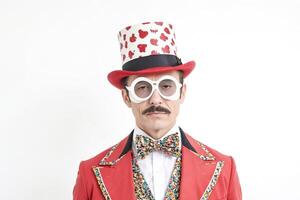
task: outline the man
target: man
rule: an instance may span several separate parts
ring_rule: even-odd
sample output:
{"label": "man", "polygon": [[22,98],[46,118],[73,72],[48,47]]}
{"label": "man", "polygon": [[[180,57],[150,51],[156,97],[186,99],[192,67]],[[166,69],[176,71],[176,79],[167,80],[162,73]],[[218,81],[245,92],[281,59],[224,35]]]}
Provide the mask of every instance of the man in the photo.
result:
{"label": "man", "polygon": [[94,157],[80,163],[77,180],[73,192],[74,200],[157,200],[207,200],[242,200],[240,185],[233,158],[220,153],[195,140],[181,129],[176,122],[180,106],[184,101],[186,89],[183,79],[189,75],[195,66],[195,62],[191,61],[183,64],[177,55],[174,30],[171,24],[160,22],[147,22],[126,27],[119,32],[120,49],[123,62],[122,70],[117,70],[108,74],[108,79],[112,85],[121,90],[124,102],[132,110],[136,125],[133,131],[119,143]]}

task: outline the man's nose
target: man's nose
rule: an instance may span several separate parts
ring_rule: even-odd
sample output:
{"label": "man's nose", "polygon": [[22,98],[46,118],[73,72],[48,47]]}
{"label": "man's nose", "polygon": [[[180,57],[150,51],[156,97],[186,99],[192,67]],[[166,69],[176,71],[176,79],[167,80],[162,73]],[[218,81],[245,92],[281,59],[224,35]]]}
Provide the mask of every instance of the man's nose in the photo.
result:
{"label": "man's nose", "polygon": [[157,105],[161,105],[162,103],[162,98],[158,91],[155,89],[152,95],[149,100],[151,105],[155,105],[153,106]]}

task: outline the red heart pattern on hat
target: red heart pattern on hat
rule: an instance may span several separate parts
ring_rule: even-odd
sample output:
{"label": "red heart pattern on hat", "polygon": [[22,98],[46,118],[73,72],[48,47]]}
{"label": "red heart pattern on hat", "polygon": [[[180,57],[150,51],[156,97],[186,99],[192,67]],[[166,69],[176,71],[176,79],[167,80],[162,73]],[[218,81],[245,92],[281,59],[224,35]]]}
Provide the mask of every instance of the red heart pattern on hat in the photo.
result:
{"label": "red heart pattern on hat", "polygon": [[170,31],[167,26],[164,30],[167,34],[170,34]]}
{"label": "red heart pattern on hat", "polygon": [[159,53],[157,51],[153,50],[151,51],[151,55],[157,55]]}
{"label": "red heart pattern on hat", "polygon": [[157,44],[158,40],[156,39],[151,39],[150,42],[152,45],[157,46]]}
{"label": "red heart pattern on hat", "polygon": [[139,32],[139,37],[143,39],[144,38],[148,35],[148,32],[146,31],[141,30],[137,31]]}
{"label": "red heart pattern on hat", "polygon": [[151,29],[149,30],[153,33],[157,33],[158,30],[156,29],[157,30]]}
{"label": "red heart pattern on hat", "polygon": [[120,44],[120,48],[122,59],[123,64],[127,62],[136,58],[143,57],[151,55],[163,54],[176,55],[177,53],[176,45],[175,40],[175,34],[172,25],[164,22],[145,22],[139,24],[128,26],[118,32],[118,37]]}
{"label": "red heart pattern on hat", "polygon": [[129,51],[128,54],[129,58],[132,58],[134,54],[132,51]]}
{"label": "red heart pattern on hat", "polygon": [[174,39],[171,40],[171,45],[174,46],[175,44]]}
{"label": "red heart pattern on hat", "polygon": [[130,42],[135,42],[136,40],[135,34],[132,34],[131,38],[130,36]]}
{"label": "red heart pattern on hat", "polygon": [[155,24],[162,26],[163,24],[163,22],[155,22]]}
{"label": "red heart pattern on hat", "polygon": [[139,50],[139,52],[145,52],[145,50],[147,46],[147,44],[138,44],[137,46]]}
{"label": "red heart pattern on hat", "polygon": [[162,51],[165,53],[170,53],[170,48],[167,44],[165,47],[162,47]]}
{"label": "red heart pattern on hat", "polygon": [[161,40],[165,41],[169,38],[163,33],[161,33],[160,38]]}

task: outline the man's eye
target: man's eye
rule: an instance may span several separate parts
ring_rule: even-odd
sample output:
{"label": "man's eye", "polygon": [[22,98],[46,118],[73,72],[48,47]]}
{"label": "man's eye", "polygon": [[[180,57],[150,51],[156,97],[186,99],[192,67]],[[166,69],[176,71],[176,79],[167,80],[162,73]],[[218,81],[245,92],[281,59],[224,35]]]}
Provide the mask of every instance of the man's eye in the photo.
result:
{"label": "man's eye", "polygon": [[147,89],[147,86],[139,86],[138,89],[141,90]]}
{"label": "man's eye", "polygon": [[168,89],[172,87],[171,85],[164,85],[162,86],[164,89]]}

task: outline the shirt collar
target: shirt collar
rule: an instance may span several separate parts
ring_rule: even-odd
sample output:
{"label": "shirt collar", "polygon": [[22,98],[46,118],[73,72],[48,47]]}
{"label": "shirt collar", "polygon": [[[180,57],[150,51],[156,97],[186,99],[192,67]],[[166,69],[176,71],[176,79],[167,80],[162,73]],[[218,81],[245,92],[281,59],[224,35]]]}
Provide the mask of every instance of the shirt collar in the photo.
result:
{"label": "shirt collar", "polygon": [[134,129],[133,136],[133,140],[132,147],[134,155],[136,155],[136,151],[135,140],[136,135],[141,135],[146,136],[150,138],[155,141],[156,140],[161,140],[166,137],[172,134],[177,133],[179,137],[179,149],[181,149],[181,136],[178,124],[176,123],[164,136],[159,139],[155,139],[151,137],[151,136],[146,133],[136,125],[136,127]]}

